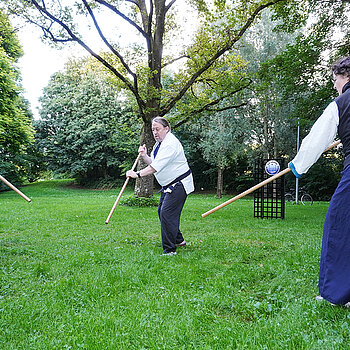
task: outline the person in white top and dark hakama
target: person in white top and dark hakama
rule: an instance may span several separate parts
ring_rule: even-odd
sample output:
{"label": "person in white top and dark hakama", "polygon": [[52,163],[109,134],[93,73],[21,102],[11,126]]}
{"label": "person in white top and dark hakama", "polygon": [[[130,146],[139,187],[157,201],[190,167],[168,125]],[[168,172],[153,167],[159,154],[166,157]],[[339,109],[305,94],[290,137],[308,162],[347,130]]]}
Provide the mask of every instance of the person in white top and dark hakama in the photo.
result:
{"label": "person in white top and dark hakama", "polygon": [[125,176],[135,178],[154,174],[158,182],[162,187],[158,209],[158,213],[161,225],[161,235],[164,255],[176,255],[176,247],[187,245],[180,230],[180,218],[183,207],[188,194],[194,191],[193,177],[186,158],[180,141],[172,134],[169,122],[164,117],[155,117],[152,122],[152,131],[156,142],[150,156],[147,155],[147,150],[145,146],[139,146],[139,152],[148,166],[140,171],[136,172],[128,170]]}
{"label": "person in white top and dark hakama", "polygon": [[333,141],[337,132],[343,145],[343,150],[345,157],[344,168],[341,179],[331,199],[324,224],[320,263],[319,282],[318,286],[320,295],[315,298],[319,300],[326,300],[333,304],[349,306],[350,302],[350,217],[349,213],[350,205],[350,57],[345,57],[332,66],[334,82],[334,87],[338,92],[339,96],[331,102],[313,126],[310,132],[303,141],[299,151],[289,166],[297,178],[304,174],[314,164],[323,152]]}

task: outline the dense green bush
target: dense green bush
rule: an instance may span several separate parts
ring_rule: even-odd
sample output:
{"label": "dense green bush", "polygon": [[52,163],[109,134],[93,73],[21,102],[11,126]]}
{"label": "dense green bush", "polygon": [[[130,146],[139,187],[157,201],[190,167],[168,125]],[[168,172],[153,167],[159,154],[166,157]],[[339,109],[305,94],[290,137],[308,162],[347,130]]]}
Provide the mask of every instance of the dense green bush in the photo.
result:
{"label": "dense green bush", "polygon": [[315,200],[329,200],[333,194],[340,180],[341,176],[341,172],[343,169],[343,157],[328,157],[324,156],[319,159],[317,163],[313,165],[305,176],[302,182],[307,192],[310,193]]}
{"label": "dense green bush", "polygon": [[[321,157],[309,170],[306,174],[302,175],[299,181],[299,187],[303,188],[312,196],[314,200],[325,201],[329,201],[335,190],[341,178],[341,172],[343,169],[343,161],[344,159],[342,155],[338,150],[333,152],[329,152]],[[295,179],[294,174],[290,173],[286,175],[286,191],[292,188],[295,188]]]}
{"label": "dense green bush", "polygon": [[147,207],[158,206],[159,198],[153,196],[148,198],[144,197],[138,197],[134,195],[130,195],[121,199],[120,204],[121,202],[121,205],[136,207]]}

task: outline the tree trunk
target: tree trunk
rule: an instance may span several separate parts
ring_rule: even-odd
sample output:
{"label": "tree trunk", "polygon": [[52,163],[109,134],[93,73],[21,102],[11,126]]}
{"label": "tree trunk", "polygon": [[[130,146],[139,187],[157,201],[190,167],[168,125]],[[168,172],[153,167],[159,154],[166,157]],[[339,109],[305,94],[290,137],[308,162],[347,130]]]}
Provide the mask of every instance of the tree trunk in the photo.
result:
{"label": "tree trunk", "polygon": [[[153,196],[153,191],[154,177],[153,175],[149,175],[136,180],[134,192],[136,196],[141,197],[149,197]],[[155,142],[152,131],[151,126],[151,122],[145,123],[141,131],[140,140],[141,145],[145,144],[146,145],[148,156],[151,152]],[[136,169],[140,170],[146,167],[147,165],[141,157]]]}
{"label": "tree trunk", "polygon": [[[142,6],[141,11],[142,20],[144,31],[149,34],[147,43],[148,47],[148,67],[150,70],[150,74],[148,78],[149,93],[145,101],[145,105],[139,105],[144,124],[141,132],[140,141],[141,145],[145,144],[149,156],[155,142],[151,127],[152,118],[160,116],[160,110],[161,96],[160,92],[162,88],[161,80],[162,68],[163,44],[163,40],[165,28],[165,20],[167,9],[166,0],[157,0],[151,3],[151,12],[155,11],[154,23],[153,24],[154,31],[152,35],[152,26],[150,22],[145,1],[139,2]],[[153,193],[154,176],[151,175],[137,180],[135,184],[135,195],[139,197],[151,197]],[[139,171],[148,165],[141,159],[138,166]]]}
{"label": "tree trunk", "polygon": [[217,182],[217,191],[216,198],[222,198],[223,188],[223,170],[219,165],[218,169]]}

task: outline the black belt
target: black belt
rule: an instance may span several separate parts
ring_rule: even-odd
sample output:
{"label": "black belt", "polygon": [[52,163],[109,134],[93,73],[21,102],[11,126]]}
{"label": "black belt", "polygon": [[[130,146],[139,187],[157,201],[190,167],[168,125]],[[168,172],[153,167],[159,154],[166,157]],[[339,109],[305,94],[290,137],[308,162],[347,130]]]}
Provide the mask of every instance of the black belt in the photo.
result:
{"label": "black belt", "polygon": [[191,174],[191,169],[188,170],[188,171],[181,175],[170,183],[164,186],[162,186],[162,191],[166,190],[167,188],[173,184],[178,182],[182,180]]}

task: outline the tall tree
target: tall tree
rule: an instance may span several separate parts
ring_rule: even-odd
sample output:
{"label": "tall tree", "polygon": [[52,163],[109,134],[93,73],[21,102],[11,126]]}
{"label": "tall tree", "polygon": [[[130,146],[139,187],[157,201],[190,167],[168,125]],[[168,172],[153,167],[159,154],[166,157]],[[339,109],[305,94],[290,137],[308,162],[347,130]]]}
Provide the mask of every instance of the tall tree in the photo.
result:
{"label": "tall tree", "polygon": [[[271,19],[272,12],[266,11],[262,16],[262,21],[254,26],[251,30],[243,39],[243,43],[241,53],[245,60],[249,62],[247,66],[247,71],[253,82],[250,87],[249,91],[246,91],[245,98],[248,102],[245,110],[247,135],[249,135],[250,143],[253,145],[255,157],[274,158],[285,155],[286,145],[290,146],[291,138],[294,145],[295,139],[295,120],[289,116],[292,108],[291,99],[287,99],[283,92],[283,87],[278,79],[272,74],[265,75],[265,68],[269,74],[267,62],[269,62],[286,50],[286,46],[294,45],[298,32],[288,33],[276,30],[279,24],[278,20],[274,22]],[[292,72],[284,72],[288,75]]]}
{"label": "tall tree", "polygon": [[307,133],[310,127],[322,112],[325,107],[335,95],[330,80],[330,66],[337,56],[344,54],[348,54],[350,46],[348,38],[350,34],[346,15],[350,8],[350,3],[336,0],[326,1],[317,1],[311,0],[307,2],[300,2],[301,6],[308,5],[306,13],[310,13],[310,20],[303,25],[302,30],[297,30],[296,22],[291,15],[288,23],[282,20],[290,13],[280,12],[280,19],[272,24],[270,17],[273,13],[264,12],[261,23],[254,26],[245,37],[245,44],[241,53],[244,59],[250,62],[246,71],[254,73],[253,78],[254,84],[250,85],[251,95],[247,95],[249,102],[249,118],[251,125],[254,147],[259,150],[261,156],[268,157],[290,156],[295,154],[297,123],[299,119],[302,132],[301,138]]}
{"label": "tall tree", "polygon": [[20,169],[21,161],[19,156],[32,141],[31,115],[29,113],[25,102],[20,94],[21,90],[19,82],[20,76],[15,64],[18,59],[22,54],[22,50],[15,32],[9,21],[8,17],[0,10],[0,172],[13,181],[17,181],[19,174],[18,170]]}
{"label": "tall tree", "polygon": [[310,4],[310,13],[312,13],[312,20],[296,38],[294,42],[287,45],[286,49],[263,63],[258,76],[266,82],[273,82],[278,83],[278,88],[283,100],[290,102],[291,108],[291,116],[297,117],[311,125],[329,102],[335,95],[330,78],[330,66],[339,56],[348,55],[350,50],[350,32],[348,24],[348,13],[350,9],[350,3],[346,1],[334,0],[317,1],[313,0]]}
{"label": "tall tree", "polygon": [[[29,22],[42,28],[44,38],[56,43],[74,42],[80,45],[98,60],[119,79],[123,87],[133,95],[137,106],[137,112],[143,123],[140,142],[150,149],[154,142],[151,130],[151,119],[158,115],[163,116],[169,113],[180,100],[185,101],[193,96],[193,91],[196,98],[196,106],[191,106],[198,111],[204,111],[221,102],[225,97],[230,96],[247,84],[244,78],[244,65],[239,56],[226,56],[230,52],[237,49],[236,45],[243,35],[266,8],[281,5],[275,10],[282,11],[283,5],[294,6],[294,12],[298,14],[299,8],[295,6],[300,1],[292,0],[240,0],[234,1],[188,0],[186,5],[191,5],[191,11],[187,11],[184,15],[190,21],[198,18],[198,27],[188,45],[184,44],[188,40],[178,40],[179,33],[188,33],[188,28],[182,27],[177,17],[185,3],[177,5],[176,0],[135,0],[131,1],[101,0],[76,0],[72,5],[66,5],[57,0],[46,1],[38,0],[5,0],[6,5],[13,13],[21,15]],[[104,44],[109,48],[113,58],[100,55],[89,42],[89,36],[80,31],[79,24],[87,24],[93,27]],[[136,181],[136,193],[144,197],[153,193],[153,176]],[[173,63],[182,64],[174,82],[165,91],[162,80],[166,67],[169,71]],[[122,22],[129,26],[126,30],[129,39],[133,29],[140,37],[138,42],[124,49],[123,37],[115,34],[122,31]],[[216,93],[205,94],[205,98],[199,98],[197,91],[212,90],[220,77],[223,82],[217,86]],[[181,123],[188,120],[189,114],[180,116],[177,122]],[[114,30],[108,27],[107,17],[113,19]],[[85,16],[85,21],[78,18],[74,15]],[[234,77],[231,81],[226,77]],[[175,43],[175,47],[169,48]]]}
{"label": "tall tree", "polygon": [[230,164],[233,158],[237,158],[239,154],[243,153],[244,147],[244,141],[247,140],[244,119],[241,114],[239,114],[231,110],[224,110],[224,111],[208,114],[205,118],[201,118],[193,127],[198,128],[201,137],[198,145],[202,152],[203,156],[206,161],[217,169],[217,176],[216,197],[221,199],[224,189],[224,171]]}
{"label": "tall tree", "polygon": [[137,140],[135,136],[140,126],[135,118],[130,117],[130,109],[124,108],[125,104],[118,100],[115,85],[109,82],[105,73],[93,65],[91,66],[91,59],[70,60],[64,71],[53,75],[41,99],[40,120],[36,122],[37,138],[38,149],[42,151],[47,162],[48,168],[58,173],[65,173],[77,178],[81,182],[92,182],[102,178],[106,179],[120,174],[121,168],[127,165],[130,166],[129,157],[130,153],[137,152]]}

